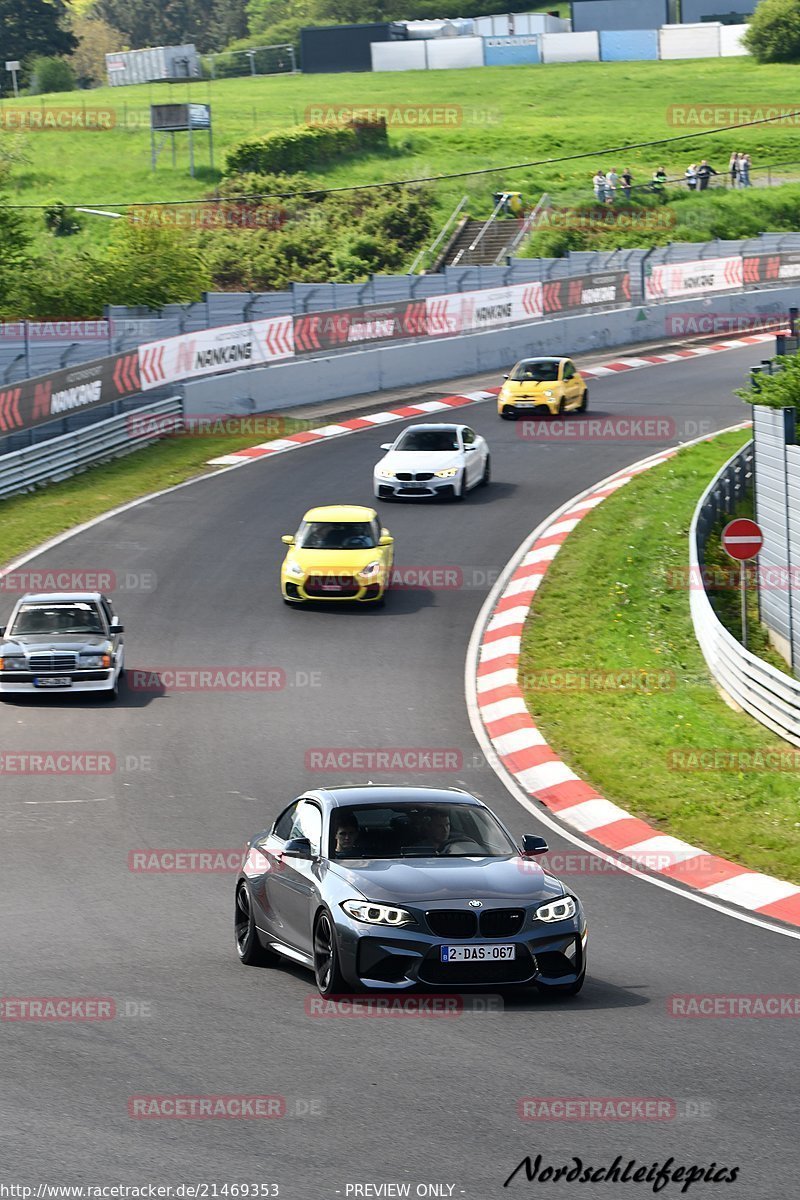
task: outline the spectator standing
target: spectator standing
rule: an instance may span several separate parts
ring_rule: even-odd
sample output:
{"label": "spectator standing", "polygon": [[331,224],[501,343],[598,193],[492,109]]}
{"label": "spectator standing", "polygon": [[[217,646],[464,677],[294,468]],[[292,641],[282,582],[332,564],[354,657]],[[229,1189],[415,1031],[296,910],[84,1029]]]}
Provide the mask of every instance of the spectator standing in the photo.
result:
{"label": "spectator standing", "polygon": [[593,179],[593,185],[595,197],[599,203],[605,203],[606,193],[606,181],[605,176],[602,170],[598,169]]}
{"label": "spectator standing", "polygon": [[652,181],[652,191],[659,193],[664,193],[664,186],[668,178],[663,166],[656,169],[653,174]]}
{"label": "spectator standing", "polygon": [[630,168],[625,168],[621,177],[622,186],[622,190],[626,201],[630,201],[631,197],[632,179]]}
{"label": "spectator standing", "polygon": [[740,159],[740,186],[748,189],[751,185],[750,181],[751,157],[749,154],[743,154]]}
{"label": "spectator standing", "polygon": [[611,171],[606,176],[606,201],[613,204],[616,199],[617,189],[619,182],[619,177],[616,172],[616,169],[612,167]]}
{"label": "spectator standing", "polygon": [[740,170],[740,155],[737,153],[732,153],[729,162],[729,171],[732,189],[738,186]]}
{"label": "spectator standing", "polygon": [[686,168],[685,176],[688,189],[693,192],[696,191],[698,182],[697,175],[697,165],[693,163]]}
{"label": "spectator standing", "polygon": [[700,165],[697,170],[697,174],[699,186],[699,190],[703,191],[708,188],[710,176],[719,174],[715,169],[708,164],[706,160],[702,160]]}

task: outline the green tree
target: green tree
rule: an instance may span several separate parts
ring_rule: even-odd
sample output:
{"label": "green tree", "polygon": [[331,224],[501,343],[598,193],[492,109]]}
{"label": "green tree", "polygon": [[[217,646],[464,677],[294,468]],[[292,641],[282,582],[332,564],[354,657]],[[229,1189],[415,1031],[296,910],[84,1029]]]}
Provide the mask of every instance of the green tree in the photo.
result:
{"label": "green tree", "polygon": [[132,0],[98,0],[92,11],[92,16],[101,18],[122,35],[129,46],[134,49],[154,46],[193,43],[201,53],[220,50],[224,42],[247,33],[245,6],[245,0],[202,0]]}
{"label": "green tree", "polygon": [[30,92],[37,95],[72,91],[76,89],[76,78],[72,67],[66,59],[57,57],[37,57],[32,62],[30,68]]}
{"label": "green tree", "polygon": [[211,285],[211,277],[199,252],[195,249],[184,231],[174,228],[119,222],[120,228],[116,229],[105,262],[106,281],[104,303],[139,305],[158,308],[166,303],[196,301]]}
{"label": "green tree", "polygon": [[754,12],[744,38],[744,44],[759,63],[800,61],[800,0],[761,0]]}
{"label": "green tree", "polygon": [[77,48],[70,58],[70,62],[81,84],[85,86],[103,85],[106,81],[105,55],[119,51],[124,48],[124,39],[118,30],[112,28],[107,22],[91,14],[74,12],[71,18],[71,28],[78,42]]}
{"label": "green tree", "polygon": [[75,37],[66,27],[67,5],[64,0],[0,0],[0,42],[5,60],[27,60],[36,55],[44,56],[63,55],[71,53],[77,44]]}

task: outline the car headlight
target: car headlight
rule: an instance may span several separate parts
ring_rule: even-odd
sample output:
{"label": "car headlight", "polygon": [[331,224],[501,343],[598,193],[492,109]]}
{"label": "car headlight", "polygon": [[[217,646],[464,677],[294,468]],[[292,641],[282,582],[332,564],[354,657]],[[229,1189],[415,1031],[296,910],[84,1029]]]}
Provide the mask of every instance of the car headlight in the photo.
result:
{"label": "car headlight", "polygon": [[381,563],[378,561],[373,561],[357,572],[357,577],[361,580],[368,580],[376,578],[380,574],[381,568]]}
{"label": "car headlight", "polygon": [[553,397],[555,393],[552,389],[546,389],[544,394],[548,397],[552,398]]}
{"label": "car headlight", "polygon": [[437,478],[450,478],[456,476],[459,472],[460,468],[453,467],[445,469],[439,470],[434,473]]}
{"label": "car headlight", "polygon": [[19,657],[11,657],[7,656],[0,658],[0,670],[24,670],[27,664],[26,659]]}
{"label": "car headlight", "polygon": [[291,576],[297,578],[302,578],[305,574],[305,572],[298,562],[292,560],[286,563],[286,573]]}
{"label": "car headlight", "polygon": [[377,925],[398,927],[413,923],[414,919],[411,914],[402,908],[352,899],[342,902],[341,907],[351,917],[364,923]]}
{"label": "car headlight", "polygon": [[542,905],[535,910],[534,917],[546,923],[553,923],[573,917],[578,909],[574,898],[567,895]]}
{"label": "car headlight", "polygon": [[110,668],[112,664],[111,656],[107,654],[97,655],[91,655],[81,654],[79,657],[79,667],[84,668]]}
{"label": "car headlight", "polygon": [[379,466],[375,468],[375,473],[379,478],[390,479],[394,479],[396,473],[388,468]]}

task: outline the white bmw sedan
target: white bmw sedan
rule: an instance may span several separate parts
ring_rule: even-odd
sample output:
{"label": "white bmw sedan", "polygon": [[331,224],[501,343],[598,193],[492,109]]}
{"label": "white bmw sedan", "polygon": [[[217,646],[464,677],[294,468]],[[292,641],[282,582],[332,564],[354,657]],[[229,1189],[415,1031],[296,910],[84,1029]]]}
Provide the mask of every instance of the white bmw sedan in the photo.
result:
{"label": "white bmw sedan", "polygon": [[490,483],[491,463],[489,448],[486,440],[464,424],[415,424],[404,430],[393,443],[384,444],[381,448],[387,452],[374,469],[374,495],[379,499],[446,496],[461,501],[469,489]]}

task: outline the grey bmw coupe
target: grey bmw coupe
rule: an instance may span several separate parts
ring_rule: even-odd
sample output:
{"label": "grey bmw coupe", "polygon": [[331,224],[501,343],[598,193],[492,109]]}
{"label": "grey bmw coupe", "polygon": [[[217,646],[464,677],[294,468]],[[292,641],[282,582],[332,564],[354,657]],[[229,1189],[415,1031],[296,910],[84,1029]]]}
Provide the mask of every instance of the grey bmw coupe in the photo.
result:
{"label": "grey bmw coupe", "polygon": [[399,991],[416,988],[535,987],[551,995],[573,995],[580,990],[586,974],[586,923],[579,899],[534,860],[548,848],[541,836],[525,835],[519,845],[485,803],[458,789],[369,786],[309,790],[286,807],[271,827],[248,841],[235,890],[235,940],[239,960],[246,965],[276,966],[284,959],[311,969],[323,997],[364,990]]}

